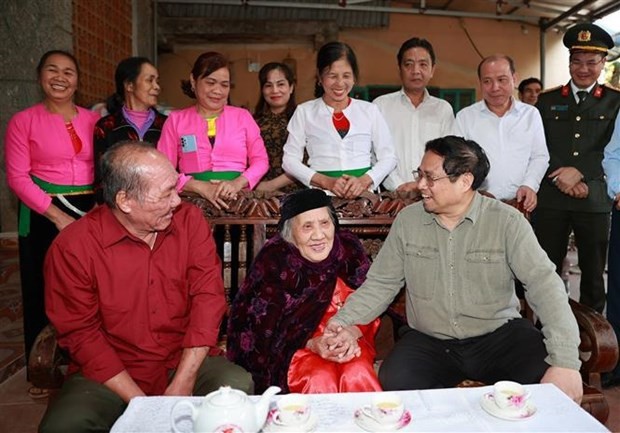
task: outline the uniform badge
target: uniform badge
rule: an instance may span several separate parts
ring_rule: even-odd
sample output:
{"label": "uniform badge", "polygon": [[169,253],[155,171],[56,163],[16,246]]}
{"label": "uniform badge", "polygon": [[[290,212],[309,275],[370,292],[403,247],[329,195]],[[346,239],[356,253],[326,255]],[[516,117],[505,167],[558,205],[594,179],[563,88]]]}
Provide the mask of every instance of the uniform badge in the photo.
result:
{"label": "uniform badge", "polygon": [[586,30],[583,30],[579,32],[577,36],[577,40],[580,42],[590,42],[591,38],[591,32]]}
{"label": "uniform badge", "polygon": [[557,111],[558,112],[564,112],[568,111],[568,105],[553,105],[549,108],[553,112]]}
{"label": "uniform badge", "polygon": [[594,97],[599,98],[603,97],[602,96],[604,87],[602,86],[598,86],[598,84],[593,93]]}

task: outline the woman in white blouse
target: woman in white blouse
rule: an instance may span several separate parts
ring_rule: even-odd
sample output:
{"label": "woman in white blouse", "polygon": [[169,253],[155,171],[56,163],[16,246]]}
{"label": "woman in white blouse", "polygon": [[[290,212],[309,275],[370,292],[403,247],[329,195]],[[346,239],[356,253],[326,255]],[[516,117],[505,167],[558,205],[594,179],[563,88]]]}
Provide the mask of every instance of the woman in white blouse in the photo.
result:
{"label": "woman in white blouse", "polygon": [[[298,106],[288,125],[288,138],[284,148],[283,167],[286,172],[308,186],[321,188],[343,198],[356,198],[368,189],[376,189],[387,175],[396,167],[397,161],[391,136],[387,124],[376,106],[368,102],[348,97],[358,76],[358,68],[355,54],[348,45],[340,42],[329,42],[321,48],[317,56],[317,83],[315,93],[317,98]],[[308,165],[303,163],[304,149],[308,154]]]}

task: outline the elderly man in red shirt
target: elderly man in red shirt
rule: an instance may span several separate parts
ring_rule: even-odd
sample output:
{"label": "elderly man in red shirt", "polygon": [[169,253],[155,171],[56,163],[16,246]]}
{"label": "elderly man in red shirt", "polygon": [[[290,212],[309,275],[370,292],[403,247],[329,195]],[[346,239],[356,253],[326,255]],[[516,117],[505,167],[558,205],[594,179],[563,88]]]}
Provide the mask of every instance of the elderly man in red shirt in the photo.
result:
{"label": "elderly man in red shirt", "polygon": [[62,232],[50,247],[45,264],[45,296],[47,315],[57,331],[58,342],[70,353],[69,376],[58,396],[47,410],[39,428],[40,432],[90,432],[109,431],[132,397],[148,395],[203,395],[223,384],[249,392],[254,389],[249,373],[220,356],[213,356],[221,320],[226,309],[220,263],[209,225],[198,208],[180,200],[175,189],[178,175],[166,157],[151,147],[137,142],[129,142],[112,147],[102,158],[103,195],[106,205],[97,208]]}

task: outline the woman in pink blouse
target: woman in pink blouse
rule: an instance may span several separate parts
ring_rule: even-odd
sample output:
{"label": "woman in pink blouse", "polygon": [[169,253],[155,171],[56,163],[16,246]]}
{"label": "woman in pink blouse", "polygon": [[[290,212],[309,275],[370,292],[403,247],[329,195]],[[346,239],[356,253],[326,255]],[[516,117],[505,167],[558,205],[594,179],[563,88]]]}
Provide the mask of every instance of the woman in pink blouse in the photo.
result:
{"label": "woman in pink blouse", "polygon": [[[79,71],[76,59],[69,53],[57,49],[44,54],[37,67],[38,78],[44,97],[43,101],[14,115],[8,123],[5,141],[5,158],[8,185],[20,200],[18,230],[26,360],[29,355],[37,335],[48,324],[44,304],[43,262],[47,249],[58,232],[92,208],[94,203],[92,185],[94,173],[93,160],[93,131],[99,115],[74,104],[73,98],[78,86]],[[46,396],[46,391],[32,387],[29,392],[32,397]]]}
{"label": "woman in pink blouse", "polygon": [[197,193],[211,202],[217,207],[227,207],[226,202],[234,197],[243,188],[253,189],[269,168],[268,158],[259,128],[248,110],[227,105],[230,89],[230,74],[227,60],[222,54],[214,52],[202,53],[197,59],[190,74],[190,79],[182,83],[183,92],[190,97],[196,99],[196,105],[170,113],[164,125],[157,148],[164,153],[182,174],[179,184],[179,190]]}

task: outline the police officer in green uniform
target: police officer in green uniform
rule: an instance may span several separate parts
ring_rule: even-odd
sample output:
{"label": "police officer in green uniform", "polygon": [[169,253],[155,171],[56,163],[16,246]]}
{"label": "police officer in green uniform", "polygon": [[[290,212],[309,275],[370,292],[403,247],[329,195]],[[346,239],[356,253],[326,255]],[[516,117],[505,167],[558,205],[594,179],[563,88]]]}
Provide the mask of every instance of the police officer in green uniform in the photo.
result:
{"label": "police officer in green uniform", "polygon": [[580,301],[602,313],[605,304],[604,273],[609,230],[609,216],[612,202],[606,193],[606,183],[602,167],[603,151],[611,136],[620,106],[620,92],[596,82],[604,67],[607,51],[615,45],[610,35],[601,28],[592,24],[579,24],[570,28],[564,36],[563,43],[570,50],[569,67],[571,79],[568,84],[542,93],[539,97],[537,105],[542,116],[550,159],[549,168],[539,190],[538,205],[534,219],[535,232],[541,245],[561,273],[563,259],[566,255],[569,233],[574,232],[581,272]]}

